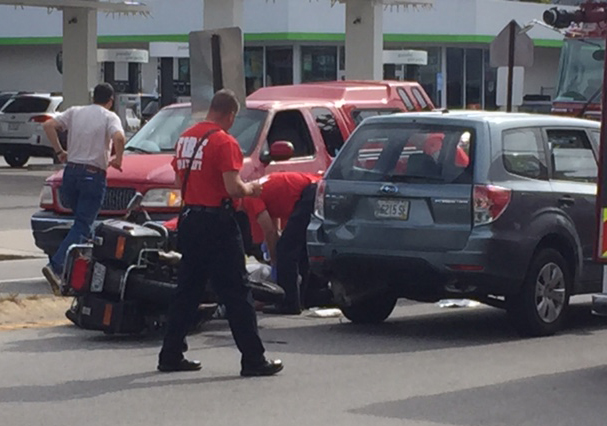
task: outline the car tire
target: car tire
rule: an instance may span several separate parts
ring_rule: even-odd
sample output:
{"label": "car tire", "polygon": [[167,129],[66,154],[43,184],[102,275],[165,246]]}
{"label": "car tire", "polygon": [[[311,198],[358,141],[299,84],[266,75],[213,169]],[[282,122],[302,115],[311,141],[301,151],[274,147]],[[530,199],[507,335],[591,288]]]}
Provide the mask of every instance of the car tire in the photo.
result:
{"label": "car tire", "polygon": [[552,335],[561,329],[565,321],[568,310],[570,294],[572,286],[572,274],[563,256],[556,249],[543,249],[533,257],[519,294],[507,298],[507,310],[513,325],[520,335],[528,337],[538,337]]}
{"label": "car tire", "polygon": [[7,163],[10,167],[16,168],[20,168],[24,166],[28,161],[31,155],[21,152],[10,152],[5,154],[4,153],[4,158]]}
{"label": "car tire", "polygon": [[388,318],[392,312],[397,302],[397,297],[383,293],[381,294],[361,301],[349,306],[342,306],[340,308],[345,317],[355,324],[379,324]]}

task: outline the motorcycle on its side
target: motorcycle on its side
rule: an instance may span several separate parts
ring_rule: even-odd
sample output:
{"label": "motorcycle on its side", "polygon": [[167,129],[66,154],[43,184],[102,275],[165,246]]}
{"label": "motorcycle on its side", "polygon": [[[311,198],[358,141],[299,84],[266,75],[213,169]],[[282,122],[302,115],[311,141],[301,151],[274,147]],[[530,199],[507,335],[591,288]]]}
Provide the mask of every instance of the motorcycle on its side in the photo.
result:
{"label": "motorcycle on its side", "polygon": [[[67,253],[62,294],[75,297],[71,307],[66,313],[67,318],[80,328],[101,331],[107,334],[135,334],[162,329],[166,323],[168,307],[177,289],[177,273],[181,255],[175,251],[177,238],[176,227],[151,221],[146,211],[141,207],[142,195],[138,193],[132,198],[122,219],[109,219],[102,222],[95,228],[94,236],[90,242],[72,245]],[[261,282],[248,282],[255,300],[266,303],[278,303],[284,299],[284,290],[274,283]],[[200,301],[197,320],[194,326],[195,331],[214,316],[220,304],[216,295],[208,288]]]}

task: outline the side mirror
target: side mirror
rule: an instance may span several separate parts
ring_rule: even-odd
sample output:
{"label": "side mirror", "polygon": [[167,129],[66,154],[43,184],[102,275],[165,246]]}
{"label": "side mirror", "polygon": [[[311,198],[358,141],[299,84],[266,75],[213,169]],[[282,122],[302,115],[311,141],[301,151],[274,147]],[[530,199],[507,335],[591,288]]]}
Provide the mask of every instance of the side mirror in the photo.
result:
{"label": "side mirror", "polygon": [[133,211],[139,208],[141,204],[143,199],[143,195],[139,192],[137,192],[131,199],[128,205],[127,206],[127,215]]}
{"label": "side mirror", "polygon": [[292,143],[287,141],[275,141],[271,146],[269,155],[272,161],[284,161],[288,160],[292,158],[294,154],[294,147]]}

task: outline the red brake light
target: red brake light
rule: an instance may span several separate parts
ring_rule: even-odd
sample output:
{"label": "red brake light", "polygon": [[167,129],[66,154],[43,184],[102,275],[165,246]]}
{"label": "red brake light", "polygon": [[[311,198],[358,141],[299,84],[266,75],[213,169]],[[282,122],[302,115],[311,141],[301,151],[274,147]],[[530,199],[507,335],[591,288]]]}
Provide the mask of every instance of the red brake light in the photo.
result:
{"label": "red brake light", "polygon": [[325,179],[318,181],[317,186],[315,202],[314,209],[314,215],[321,219],[324,219],[324,203],[326,184]]}
{"label": "red brake light", "polygon": [[42,123],[43,123],[51,119],[52,117],[49,115],[39,115],[37,116],[31,117],[29,121],[31,122]]}
{"label": "red brake light", "polygon": [[473,198],[474,206],[474,226],[488,224],[498,219],[501,214],[505,211],[511,200],[511,190],[506,188],[489,185],[475,185]]}
{"label": "red brake light", "polygon": [[77,257],[73,262],[72,268],[70,276],[70,280],[69,285],[76,293],[85,291],[88,287],[88,280],[87,280],[90,263],[89,259],[85,257]]}

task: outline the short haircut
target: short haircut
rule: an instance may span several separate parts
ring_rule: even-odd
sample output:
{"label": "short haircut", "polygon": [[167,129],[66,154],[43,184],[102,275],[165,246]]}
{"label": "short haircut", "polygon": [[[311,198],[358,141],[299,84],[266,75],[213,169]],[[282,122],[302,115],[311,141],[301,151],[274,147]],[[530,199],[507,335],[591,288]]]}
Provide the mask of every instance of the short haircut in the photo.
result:
{"label": "short haircut", "polygon": [[234,92],[228,89],[223,89],[215,93],[210,106],[210,110],[224,116],[232,113],[237,114],[240,108],[238,101]]}
{"label": "short haircut", "polygon": [[96,104],[104,105],[108,103],[112,99],[114,95],[114,90],[112,86],[108,83],[102,83],[97,85],[94,89],[93,96],[93,102]]}

